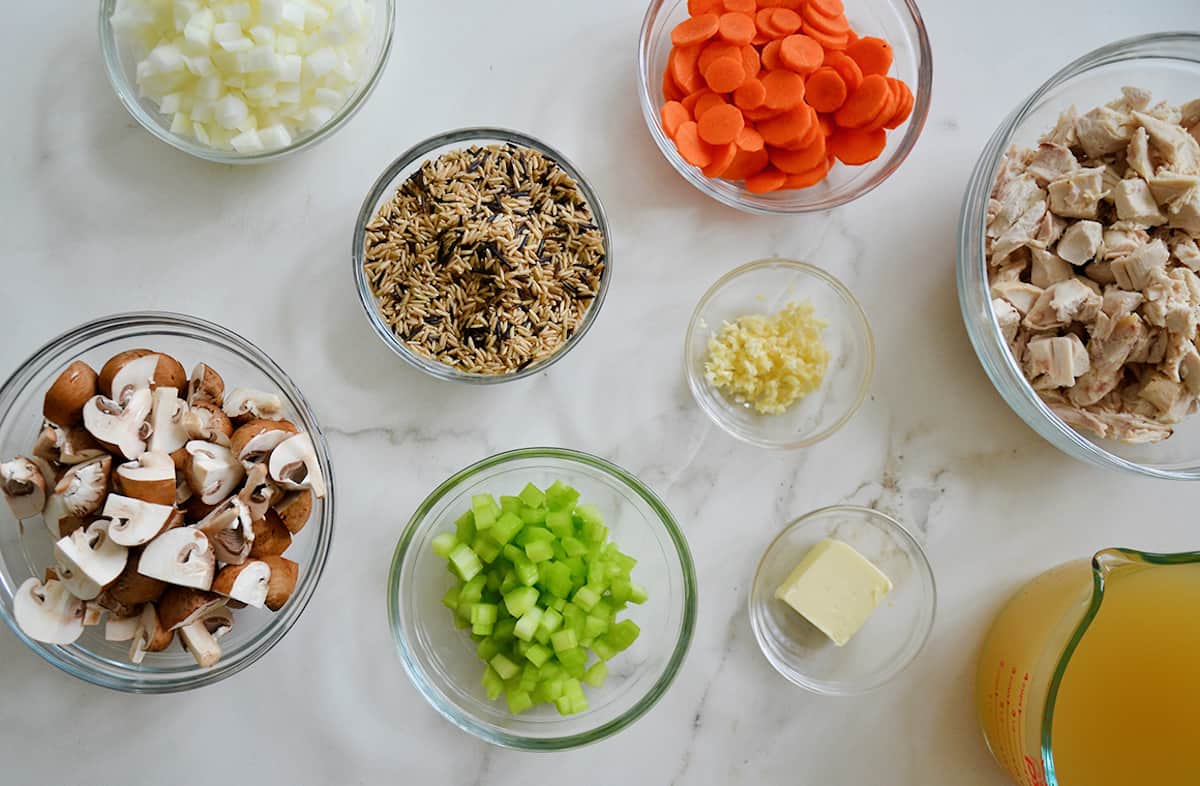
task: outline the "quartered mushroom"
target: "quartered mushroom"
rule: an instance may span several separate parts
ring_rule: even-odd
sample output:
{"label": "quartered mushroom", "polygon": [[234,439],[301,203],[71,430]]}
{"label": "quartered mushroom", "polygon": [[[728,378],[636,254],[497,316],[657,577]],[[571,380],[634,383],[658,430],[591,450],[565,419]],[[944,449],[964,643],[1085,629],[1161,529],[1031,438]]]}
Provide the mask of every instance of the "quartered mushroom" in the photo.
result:
{"label": "quartered mushroom", "polygon": [[146,450],[146,441],[150,435],[148,420],[152,407],[152,394],[147,388],[132,393],[124,405],[102,396],[95,396],[86,403],[83,409],[84,426],[99,443],[131,460],[138,457]]}
{"label": "quartered mushroom", "polygon": [[174,585],[206,590],[211,586],[215,568],[215,555],[206,535],[194,527],[180,527],[166,531],[147,544],[141,554],[138,570],[144,575]]}
{"label": "quartered mushroom", "polygon": [[169,646],[174,637],[174,631],[168,629],[161,624],[155,603],[148,603],[143,607],[139,616],[132,640],[129,657],[132,663],[139,664],[143,662],[146,653],[163,651]]}
{"label": "quartered mushroom", "polygon": [[104,608],[94,601],[86,601],[83,622],[85,627],[97,626],[103,619],[106,612]]}
{"label": "quartered mushroom", "polygon": [[189,378],[187,393],[187,403],[193,407],[202,402],[209,402],[218,406],[222,405],[224,398],[224,382],[222,378],[216,371],[202,361],[195,366]]}
{"label": "quartered mushroom", "polygon": [[22,520],[42,513],[47,499],[47,486],[45,477],[36,463],[25,457],[19,456],[7,462],[0,464],[0,488],[15,518]]}
{"label": "quartered mushroom", "polygon": [[109,495],[102,513],[112,521],[110,528],[110,537],[121,546],[139,546],[148,543],[162,532],[168,529],[176,510],[172,506],[153,503],[114,493]]}
{"label": "quartered mushroom", "polygon": [[299,432],[296,426],[287,420],[254,419],[240,426],[234,431],[230,439],[230,449],[248,471],[256,464],[266,462],[274,449],[285,440]]}
{"label": "quartered mushroom", "polygon": [[283,399],[280,395],[244,388],[239,388],[227,393],[222,407],[227,416],[240,422],[255,418],[276,420],[283,418]]}
{"label": "quartered mushroom", "polygon": [[135,349],[122,352],[109,359],[102,367],[98,377],[99,392],[122,404],[137,390],[151,390],[161,386],[182,389],[187,385],[187,376],[181,364],[171,356],[145,349]]}
{"label": "quartered mushroom", "polygon": [[245,471],[230,449],[211,443],[193,440],[187,443],[185,447],[188,457],[184,470],[190,486],[204,504],[215,504],[233,494],[245,476]]}
{"label": "quartered mushroom", "polygon": [[123,642],[132,640],[136,633],[140,620],[140,611],[139,614],[130,616],[116,616],[110,613],[105,622],[105,640],[115,642]]}
{"label": "quartered mushroom", "polygon": [[283,607],[294,591],[298,576],[299,564],[281,556],[272,556],[261,559],[271,570],[265,606],[272,611],[277,611]]}
{"label": "quartered mushroom", "polygon": [[76,360],[69,365],[55,380],[45,394],[43,404],[43,416],[48,421],[63,429],[82,424],[84,404],[98,393],[98,378],[96,372],[86,363]]}
{"label": "quartered mushroom", "polygon": [[292,533],[274,509],[268,509],[262,518],[254,520],[252,526],[253,536],[253,542],[248,556],[252,559],[281,555],[289,548],[292,542]]}
{"label": "quartered mushroom", "polygon": [[18,625],[25,634],[39,642],[56,645],[67,645],[76,641],[83,632],[84,602],[70,593],[62,582],[57,580],[48,580],[44,584],[35,577],[30,577],[20,587],[13,598],[13,613]]}
{"label": "quartered mushroom", "polygon": [[139,569],[141,554],[141,550],[137,548],[130,548],[128,558],[122,572],[105,589],[97,599],[103,607],[121,616],[127,616],[143,604],[157,601],[168,586],[165,582],[142,574]]}
{"label": "quartered mushroom", "polygon": [[85,528],[77,530],[55,542],[54,555],[58,573],[63,583],[72,594],[83,600],[92,600],[98,597],[103,589],[120,575],[126,564],[128,552],[125,547],[114,542],[109,534],[109,521],[99,520]]}
{"label": "quartered mushroom", "polygon": [[55,464],[73,465],[87,462],[105,455],[106,451],[84,427],[78,426],[67,428],[61,428],[51,423],[47,422],[34,446],[33,452],[34,456]]}
{"label": "quartered mushroom", "polygon": [[160,386],[152,391],[152,408],[150,418],[150,435],[145,448],[149,451],[160,452],[170,455],[181,449],[190,437],[183,423],[187,408],[186,403],[178,397],[178,392],[175,388]]}
{"label": "quartered mushroom", "polygon": [[254,536],[252,520],[248,508],[236,497],[230,497],[194,526],[206,535],[218,560],[224,564],[238,565],[244,562],[252,549]]}
{"label": "quartered mushroom", "polygon": [[189,439],[200,440],[228,447],[233,430],[232,422],[217,403],[203,399],[190,404],[183,418],[183,425]]}
{"label": "quartered mushroom", "polygon": [[161,452],[148,451],[135,460],[118,465],[115,473],[117,485],[122,494],[133,499],[158,505],[173,506],[176,500],[176,468],[169,454]]}
{"label": "quartered mushroom", "polygon": [[266,463],[260,463],[247,468],[247,476],[242,488],[238,493],[237,497],[247,509],[252,520],[257,522],[266,515],[273,501],[283,496],[283,492],[270,480]]}
{"label": "quartered mushroom", "polygon": [[63,522],[68,519],[86,517],[96,512],[107,499],[112,461],[110,456],[106,455],[101,458],[74,466],[59,479],[45,505],[43,517],[48,529],[56,538],[64,536]]}
{"label": "quartered mushroom", "polygon": [[[216,616],[216,612],[223,609],[227,598],[209,592],[175,587],[168,590],[158,604],[160,622],[166,629],[179,632],[181,642],[202,667],[214,665],[220,657],[220,648],[213,633],[220,628],[227,630],[232,626],[231,615]],[[208,620],[213,620],[213,631],[208,630]]]}
{"label": "quartered mushroom", "polygon": [[299,533],[308,521],[311,515],[313,503],[313,494],[308,490],[292,491],[273,504],[273,508],[282,522],[293,535]]}
{"label": "quartered mushroom", "polygon": [[287,489],[292,490],[309,489],[319,500],[325,496],[325,488],[317,455],[310,435],[306,433],[299,433],[281,442],[271,453],[269,466],[271,477]]}
{"label": "quartered mushroom", "polygon": [[266,602],[271,574],[270,564],[260,560],[248,560],[239,565],[228,565],[220,570],[214,579],[212,586],[213,592],[256,608],[262,608]]}
{"label": "quartered mushroom", "polygon": [[232,610],[224,606],[219,606],[205,612],[192,622],[179,628],[179,635],[182,644],[201,667],[207,668],[218,662],[222,653],[218,640],[232,629],[234,622]]}

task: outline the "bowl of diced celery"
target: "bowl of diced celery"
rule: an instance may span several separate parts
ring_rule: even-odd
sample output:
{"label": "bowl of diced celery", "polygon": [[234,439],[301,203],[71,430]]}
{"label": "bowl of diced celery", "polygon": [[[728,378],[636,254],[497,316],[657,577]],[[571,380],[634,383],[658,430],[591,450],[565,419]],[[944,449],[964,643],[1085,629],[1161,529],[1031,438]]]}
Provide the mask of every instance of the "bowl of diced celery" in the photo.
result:
{"label": "bowl of diced celery", "polygon": [[502,453],[465,468],[441,484],[416,510],[396,549],[388,584],[389,621],[404,667],[423,696],[452,723],[492,744],[521,750],[560,750],[596,742],[632,724],[655,704],[674,681],[689,648],[697,612],[697,588],[691,556],[682,532],[663,502],[633,475],[603,459],[568,449],[536,448]]}

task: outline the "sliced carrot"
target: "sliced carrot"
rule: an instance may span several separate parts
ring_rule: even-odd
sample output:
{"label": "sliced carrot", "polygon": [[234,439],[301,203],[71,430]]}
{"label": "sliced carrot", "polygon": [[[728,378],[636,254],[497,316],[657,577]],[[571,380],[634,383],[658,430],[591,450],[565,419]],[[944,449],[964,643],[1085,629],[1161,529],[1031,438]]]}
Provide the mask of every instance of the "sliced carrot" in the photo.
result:
{"label": "sliced carrot", "polygon": [[783,111],[770,109],[764,106],[753,109],[743,109],[743,114],[746,120],[752,122],[757,123],[775,118],[785,113]]}
{"label": "sliced carrot", "polygon": [[858,89],[851,94],[841,108],[834,114],[836,124],[845,128],[861,127],[873,120],[891,97],[891,90],[886,78],[878,75],[865,76]]}
{"label": "sliced carrot", "polygon": [[745,69],[747,79],[756,78],[761,71],[761,60],[757,49],[752,46],[744,46],[741,50],[743,65]]}
{"label": "sliced carrot", "polygon": [[754,14],[757,7],[755,0],[724,0],[723,6],[726,11],[747,14]]}
{"label": "sliced carrot", "polygon": [[807,188],[815,185],[825,179],[831,168],[831,164],[829,158],[823,158],[818,164],[808,171],[788,176],[783,187],[785,189],[796,189]]}
{"label": "sliced carrot", "polygon": [[705,167],[711,165],[713,158],[713,151],[711,146],[701,140],[698,133],[698,124],[693,121],[687,121],[679,126],[675,138],[676,146],[679,153],[688,163],[698,167]]}
{"label": "sliced carrot", "polygon": [[867,163],[878,157],[886,147],[886,131],[882,129],[866,131],[860,129],[840,128],[828,139],[828,148],[842,163],[850,165],[859,165]]}
{"label": "sliced carrot", "polygon": [[663,96],[668,101],[680,101],[686,94],[676,83],[671,73],[671,69],[667,67],[664,71],[662,86]]}
{"label": "sliced carrot", "polygon": [[686,47],[678,47],[672,50],[669,60],[670,69],[676,84],[689,94],[703,87],[703,78],[698,68],[698,61],[701,51],[701,47],[697,45]]}
{"label": "sliced carrot", "polygon": [[714,61],[704,73],[705,80],[711,90],[720,93],[734,92],[746,79],[746,73],[745,68],[740,58],[722,57]]}
{"label": "sliced carrot", "polygon": [[826,145],[824,136],[818,133],[816,137],[818,142],[800,150],[788,150],[776,147],[768,148],[771,163],[777,168],[787,174],[798,174],[809,170],[825,160]]}
{"label": "sliced carrot", "polygon": [[819,120],[818,124],[823,134],[827,137],[834,133],[836,125],[831,117],[825,114],[819,115]]}
{"label": "sliced carrot", "polygon": [[735,141],[738,148],[743,151],[754,152],[764,149],[765,143],[760,133],[753,126],[745,125]]}
{"label": "sliced carrot", "polygon": [[837,36],[847,34],[852,28],[844,15],[828,16],[824,14],[811,4],[805,6],[801,13],[803,23],[821,32]]}
{"label": "sliced carrot", "polygon": [[864,75],[886,75],[890,69],[893,61],[893,53],[890,44],[883,39],[869,36],[860,39],[847,47],[845,53],[858,64]]}
{"label": "sliced carrot", "polygon": [[698,16],[710,13],[720,13],[723,9],[723,4],[722,0],[688,0],[688,11],[690,16]]}
{"label": "sliced carrot", "polygon": [[779,40],[774,40],[767,44],[763,49],[761,53],[761,59],[763,67],[769,70],[777,70],[783,67],[780,58],[780,49],[782,42]]}
{"label": "sliced carrot", "polygon": [[707,166],[702,168],[703,175],[710,178],[719,178],[723,176],[736,157],[739,151],[736,145],[732,143],[716,146],[713,149],[712,162]]}
{"label": "sliced carrot", "polygon": [[726,100],[722,95],[706,90],[698,99],[692,109],[692,117],[698,122],[703,115],[707,113],[710,109],[726,104]]}
{"label": "sliced carrot", "polygon": [[849,44],[849,38],[848,34],[832,35],[819,30],[806,22],[802,27],[803,33],[816,41],[826,50],[844,50]]}
{"label": "sliced carrot", "polygon": [[701,139],[712,145],[725,145],[735,142],[738,135],[745,125],[744,117],[737,107],[727,104],[713,107],[704,113],[698,121],[698,132]]}
{"label": "sliced carrot", "polygon": [[819,68],[807,77],[806,84],[806,102],[819,112],[832,112],[838,109],[845,101],[848,93],[846,84],[836,70],[828,66]]}
{"label": "sliced carrot", "polygon": [[766,98],[766,89],[761,80],[751,77],[735,90],[733,98],[736,105],[743,110],[752,110],[763,106]]}
{"label": "sliced carrot", "polygon": [[805,95],[805,89],[804,78],[793,72],[785,70],[768,71],[761,79],[766,91],[765,100],[765,106],[770,109],[779,110],[786,110],[798,106],[803,102]]}
{"label": "sliced carrot", "polygon": [[716,13],[707,13],[684,20],[673,29],[671,36],[673,45],[681,47],[702,43],[710,39],[718,33],[720,19]]}
{"label": "sliced carrot", "polygon": [[768,193],[779,190],[787,180],[787,176],[775,168],[768,166],[767,168],[755,174],[745,178],[744,185],[746,190],[752,193],[761,194]]}
{"label": "sliced carrot", "polygon": [[724,41],[740,46],[749,45],[757,33],[757,29],[753,18],[747,14],[743,13],[730,12],[722,15],[719,20],[719,34]]}
{"label": "sliced carrot", "polygon": [[883,126],[887,129],[895,129],[908,120],[914,107],[915,97],[907,84],[899,80],[893,79],[889,81],[894,92],[898,93],[900,100],[899,105],[895,113]]}
{"label": "sliced carrot", "polygon": [[807,4],[812,6],[819,10],[827,16],[835,17],[844,14],[845,10],[842,0],[808,0]]}
{"label": "sliced carrot", "polygon": [[742,52],[740,47],[721,40],[714,40],[703,47],[698,60],[698,68],[702,74],[718,59],[725,57],[742,58]]}
{"label": "sliced carrot", "polygon": [[705,89],[691,94],[683,98],[680,102],[691,114],[694,119],[695,117],[695,107],[698,101],[706,94],[712,93],[706,89]]}
{"label": "sliced carrot", "polygon": [[663,105],[660,111],[660,116],[663,128],[669,137],[674,138],[680,125],[691,120],[691,115],[687,108],[681,103],[677,101],[669,101]]}
{"label": "sliced carrot", "polygon": [[807,129],[800,135],[791,140],[775,142],[774,147],[792,151],[799,151],[804,150],[818,143],[818,137],[823,135],[815,111],[809,110],[809,120]]}
{"label": "sliced carrot", "polygon": [[760,48],[765,46],[775,39],[769,33],[765,33],[759,29],[754,38],[751,42],[752,46]]}
{"label": "sliced carrot", "polygon": [[767,152],[764,148],[756,151],[739,150],[734,159],[723,175],[725,179],[734,181],[743,180],[763,170],[769,163],[769,157]]}
{"label": "sliced carrot", "polygon": [[772,39],[780,37],[774,27],[772,18],[775,8],[760,8],[755,15],[756,26],[759,32],[768,36]]}
{"label": "sliced carrot", "polygon": [[782,40],[779,54],[782,65],[800,74],[805,75],[814,71],[821,65],[824,58],[824,52],[820,43],[809,36],[803,35],[790,35]]}
{"label": "sliced carrot", "polygon": [[778,146],[790,144],[801,138],[809,132],[814,121],[813,111],[808,106],[801,106],[773,118],[759,122],[756,127],[766,143]]}
{"label": "sliced carrot", "polygon": [[857,90],[863,80],[863,75],[857,63],[842,52],[834,50],[827,50],[824,65],[834,68],[842,78],[846,85],[848,93],[852,93]]}
{"label": "sliced carrot", "polygon": [[883,107],[879,111],[873,118],[861,127],[864,130],[872,130],[882,128],[895,114],[899,107],[900,101],[900,94],[893,88],[889,81],[889,91]]}
{"label": "sliced carrot", "polygon": [[770,25],[779,37],[785,37],[795,33],[801,28],[802,22],[801,15],[792,9],[784,8],[778,8],[770,10]]}
{"label": "sliced carrot", "polygon": [[792,10],[799,11],[804,4],[806,0],[758,0],[757,4],[759,8],[773,8],[777,7],[788,8]]}

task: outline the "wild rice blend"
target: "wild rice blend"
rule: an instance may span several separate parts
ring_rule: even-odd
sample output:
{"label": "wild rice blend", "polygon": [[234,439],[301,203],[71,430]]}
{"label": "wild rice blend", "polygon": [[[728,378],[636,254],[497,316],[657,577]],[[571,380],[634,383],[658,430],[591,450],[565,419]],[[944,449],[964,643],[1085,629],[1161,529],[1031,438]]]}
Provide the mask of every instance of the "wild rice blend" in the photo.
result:
{"label": "wild rice blend", "polygon": [[553,354],[577,329],[599,289],[606,260],[604,238],[576,181],[554,162],[535,150],[509,145],[461,149],[425,163],[380,210],[366,230],[364,269],[384,320],[400,340],[417,353],[472,374],[502,374],[516,371]]}

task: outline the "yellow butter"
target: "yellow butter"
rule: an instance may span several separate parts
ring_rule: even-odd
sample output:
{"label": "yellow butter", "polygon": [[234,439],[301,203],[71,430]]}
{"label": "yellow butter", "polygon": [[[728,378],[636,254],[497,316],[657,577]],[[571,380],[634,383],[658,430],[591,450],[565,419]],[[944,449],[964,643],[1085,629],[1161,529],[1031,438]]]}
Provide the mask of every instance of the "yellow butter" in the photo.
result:
{"label": "yellow butter", "polygon": [[873,564],[845,542],[826,538],[811,549],[775,592],[775,596],[801,614],[839,646],[844,646],[859,630],[893,587],[891,580]]}

